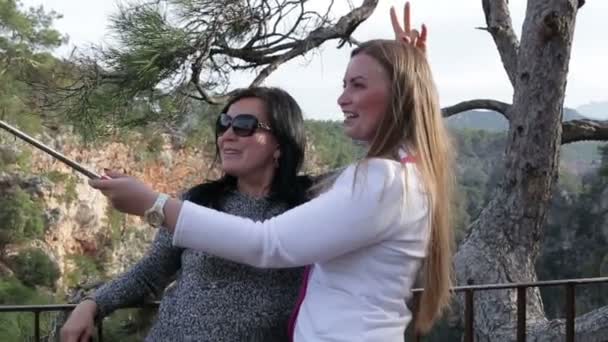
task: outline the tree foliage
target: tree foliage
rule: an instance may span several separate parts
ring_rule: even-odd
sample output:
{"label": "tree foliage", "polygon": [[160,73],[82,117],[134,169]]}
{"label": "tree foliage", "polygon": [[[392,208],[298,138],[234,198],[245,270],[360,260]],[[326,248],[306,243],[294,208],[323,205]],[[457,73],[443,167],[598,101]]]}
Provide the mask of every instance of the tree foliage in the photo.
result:
{"label": "tree foliage", "polygon": [[28,239],[34,239],[42,237],[44,230],[44,221],[42,215],[42,206],[39,200],[31,197],[29,194],[20,188],[16,188],[10,196],[3,197],[0,201],[0,247],[10,243],[19,242]]}
{"label": "tree foliage", "polygon": [[65,66],[63,74],[56,78],[64,82],[40,82],[39,87],[53,94],[46,105],[66,113],[76,126],[92,136],[106,133],[110,127],[140,126],[153,122],[165,122],[173,125],[188,112],[193,100],[216,104],[222,103],[231,92],[230,77],[240,70],[254,72],[255,76],[249,85],[259,85],[282,64],[311,50],[332,39],[351,40],[350,35],[360,23],[370,16],[378,0],[364,0],[362,4],[337,20],[328,15],[334,1],[327,2],[327,11],[322,13],[310,9],[310,0],[253,1],[231,0],[162,0],[157,1],[133,1],[121,6],[111,20],[112,44],[107,47],[96,46],[90,51],[77,54]]}
{"label": "tree foliage", "polygon": [[44,286],[49,288],[53,288],[55,283],[61,274],[57,264],[42,250],[35,248],[31,248],[20,252],[9,260],[12,269],[15,271],[15,275],[24,285],[32,287],[37,286]]}
{"label": "tree foliage", "polygon": [[42,7],[23,9],[19,1],[11,0],[0,0],[0,118],[16,122],[26,131],[34,131],[40,127],[40,110],[37,106],[44,95],[37,91],[31,86],[31,82],[50,77],[58,61],[48,52],[66,42],[66,38],[53,28],[53,22],[61,16],[54,12],[46,12]]}

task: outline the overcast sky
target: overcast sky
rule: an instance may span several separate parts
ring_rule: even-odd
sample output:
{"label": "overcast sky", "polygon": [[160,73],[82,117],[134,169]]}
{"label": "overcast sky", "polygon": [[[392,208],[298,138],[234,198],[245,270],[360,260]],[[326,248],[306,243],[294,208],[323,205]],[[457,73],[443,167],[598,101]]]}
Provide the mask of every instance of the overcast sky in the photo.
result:
{"label": "overcast sky", "polygon": [[[443,106],[474,98],[491,98],[511,102],[512,91],[491,37],[487,32],[475,29],[485,24],[480,0],[411,0],[413,22],[417,25],[425,21],[429,30],[429,56]],[[323,45],[321,50],[283,65],[267,79],[266,85],[279,86],[291,92],[305,110],[306,117],[321,119],[341,119],[342,115],[336,103],[341,89],[342,78],[348,59],[349,48],[336,49],[336,40]],[[574,107],[596,101],[608,101],[608,37],[608,0],[591,0],[579,12],[573,47],[565,106]],[[93,43],[100,43],[107,35],[108,16],[115,12],[116,2],[112,0],[22,0],[25,6],[40,5],[63,14],[64,18],[57,21],[55,27],[70,38],[70,43],[57,52],[64,55],[74,46],[81,47]],[[374,38],[392,38],[392,32],[388,15],[391,4],[401,10],[405,0],[381,0],[373,15],[356,30],[353,36],[359,40]],[[519,36],[525,12],[526,0],[510,0],[510,7],[514,26]],[[346,0],[336,0],[333,16],[337,17],[348,11]],[[234,78],[235,85],[245,85],[254,78],[246,75],[239,75]],[[320,9],[328,0],[314,0]],[[353,0],[354,5],[359,5],[362,0]]]}

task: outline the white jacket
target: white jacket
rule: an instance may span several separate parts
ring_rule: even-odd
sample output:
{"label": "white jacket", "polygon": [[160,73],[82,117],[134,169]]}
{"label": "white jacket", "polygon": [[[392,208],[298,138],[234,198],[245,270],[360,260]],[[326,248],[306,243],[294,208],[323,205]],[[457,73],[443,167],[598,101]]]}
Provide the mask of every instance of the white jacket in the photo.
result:
{"label": "white jacket", "polygon": [[329,190],[311,201],[264,222],[257,222],[223,213],[184,201],[175,229],[173,242],[175,246],[201,250],[230,260],[264,268],[282,268],[314,264],[309,279],[308,289],[297,319],[294,338],[296,342],[321,341],[403,341],[404,331],[411,318],[411,313],[405,303],[411,296],[411,290],[425,254],[429,236],[428,199],[422,190],[419,176],[414,164],[406,164],[384,159],[370,159],[359,166],[357,172],[354,164],[346,168]]}

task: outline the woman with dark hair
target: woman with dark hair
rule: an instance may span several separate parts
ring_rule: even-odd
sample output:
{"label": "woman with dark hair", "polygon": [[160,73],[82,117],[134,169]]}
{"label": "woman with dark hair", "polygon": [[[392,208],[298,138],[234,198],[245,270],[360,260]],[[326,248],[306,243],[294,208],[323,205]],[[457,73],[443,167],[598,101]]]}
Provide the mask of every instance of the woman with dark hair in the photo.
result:
{"label": "woman with dark hair", "polygon": [[[140,303],[151,294],[157,297],[162,296],[157,318],[145,340],[154,341],[285,341],[287,337],[287,321],[295,303],[302,272],[301,268],[270,270],[256,268],[222,259],[197,251],[172,246],[172,236],[166,229],[159,229],[149,252],[127,272],[107,283],[81,302],[73,312],[61,331],[62,342],[87,341],[94,331],[94,319],[101,319],[116,309]],[[264,221],[306,201],[306,192],[311,183],[307,177],[297,175],[303,163],[305,146],[305,135],[301,109],[289,94],[277,88],[256,87],[238,91],[223,108],[216,125],[216,157],[220,162],[224,174],[220,179],[195,186],[184,193],[183,199],[206,207],[258,221]],[[175,278],[174,284],[165,290],[166,286]]]}

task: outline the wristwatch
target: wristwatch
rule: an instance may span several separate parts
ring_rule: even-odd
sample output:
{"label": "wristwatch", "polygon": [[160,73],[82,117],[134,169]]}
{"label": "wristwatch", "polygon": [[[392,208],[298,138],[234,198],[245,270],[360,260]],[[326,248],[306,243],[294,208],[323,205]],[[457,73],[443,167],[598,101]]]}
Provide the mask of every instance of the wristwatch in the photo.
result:
{"label": "wristwatch", "polygon": [[152,207],[145,211],[144,218],[152,227],[157,228],[161,226],[165,219],[164,210],[163,210],[166,202],[169,198],[168,194],[160,193]]}

